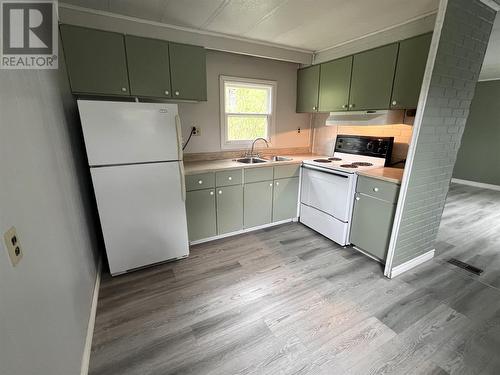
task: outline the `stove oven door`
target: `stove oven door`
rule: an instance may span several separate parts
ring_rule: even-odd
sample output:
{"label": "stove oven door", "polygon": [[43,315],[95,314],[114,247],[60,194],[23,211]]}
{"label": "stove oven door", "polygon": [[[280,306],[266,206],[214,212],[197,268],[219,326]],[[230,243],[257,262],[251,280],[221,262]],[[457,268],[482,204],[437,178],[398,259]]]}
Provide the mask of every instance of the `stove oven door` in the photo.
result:
{"label": "stove oven door", "polygon": [[306,166],[304,165],[302,171],[301,198],[301,203],[330,215],[343,222],[349,222],[352,210],[354,190],[355,186],[356,175],[352,174]]}

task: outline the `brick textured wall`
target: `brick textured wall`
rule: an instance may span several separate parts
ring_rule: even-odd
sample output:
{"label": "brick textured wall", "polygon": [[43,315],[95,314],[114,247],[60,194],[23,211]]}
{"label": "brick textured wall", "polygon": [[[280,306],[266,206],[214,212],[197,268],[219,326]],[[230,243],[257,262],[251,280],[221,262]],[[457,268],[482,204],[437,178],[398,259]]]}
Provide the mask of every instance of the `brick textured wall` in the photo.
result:
{"label": "brick textured wall", "polygon": [[471,102],[479,75],[495,15],[494,11],[477,0],[448,0],[433,70],[431,74],[427,100],[424,105],[421,128],[417,138],[413,162],[408,184],[406,199],[402,208],[401,222],[395,241],[395,249],[392,267],[402,264],[433,249],[452,173]]}

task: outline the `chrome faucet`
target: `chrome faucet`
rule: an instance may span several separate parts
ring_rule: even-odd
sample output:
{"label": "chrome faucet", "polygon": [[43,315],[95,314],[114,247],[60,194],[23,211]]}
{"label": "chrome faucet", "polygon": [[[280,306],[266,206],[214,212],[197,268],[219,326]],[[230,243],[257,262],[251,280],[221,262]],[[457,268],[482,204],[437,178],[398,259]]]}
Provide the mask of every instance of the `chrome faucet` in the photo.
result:
{"label": "chrome faucet", "polygon": [[251,151],[249,155],[250,157],[254,157],[255,156],[259,157],[259,155],[258,154],[254,155],[254,147],[256,142],[260,140],[264,141],[267,147],[268,148],[269,148],[269,144],[267,140],[261,137],[257,137],[252,143]]}

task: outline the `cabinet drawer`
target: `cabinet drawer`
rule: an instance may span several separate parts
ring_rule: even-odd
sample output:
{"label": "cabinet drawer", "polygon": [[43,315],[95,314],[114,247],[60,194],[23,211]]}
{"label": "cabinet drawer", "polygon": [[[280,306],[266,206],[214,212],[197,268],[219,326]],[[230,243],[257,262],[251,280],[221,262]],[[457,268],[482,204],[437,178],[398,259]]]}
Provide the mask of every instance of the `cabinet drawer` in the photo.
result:
{"label": "cabinet drawer", "polygon": [[358,178],[356,191],[373,197],[387,201],[392,203],[396,202],[398,197],[399,193],[400,186],[396,184],[368,177],[363,176],[359,176]]}
{"label": "cabinet drawer", "polygon": [[256,167],[258,168],[253,168],[245,169],[244,172],[244,182],[246,183],[250,183],[264,181],[273,179],[273,167]]}
{"label": "cabinet drawer", "polygon": [[224,186],[237,185],[242,184],[242,170],[240,169],[236,169],[238,170],[233,170],[216,172],[216,186],[219,187]]}
{"label": "cabinet drawer", "polygon": [[292,165],[274,166],[274,179],[279,179],[286,178],[297,177],[299,176],[300,168],[300,164],[296,164]]}
{"label": "cabinet drawer", "polygon": [[211,172],[207,173],[192,175],[186,175],[186,190],[189,191],[198,190],[215,187],[215,173]]}

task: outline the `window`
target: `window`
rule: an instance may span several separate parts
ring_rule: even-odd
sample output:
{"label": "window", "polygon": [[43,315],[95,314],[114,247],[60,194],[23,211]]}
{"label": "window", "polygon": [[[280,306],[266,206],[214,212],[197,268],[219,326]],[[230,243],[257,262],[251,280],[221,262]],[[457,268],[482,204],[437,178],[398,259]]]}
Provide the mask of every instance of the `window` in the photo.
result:
{"label": "window", "polygon": [[240,78],[221,76],[220,80],[221,100],[221,145],[223,149],[236,149],[248,146],[256,138],[261,137],[271,142],[274,131],[275,103],[276,89],[276,82],[260,80]]}

